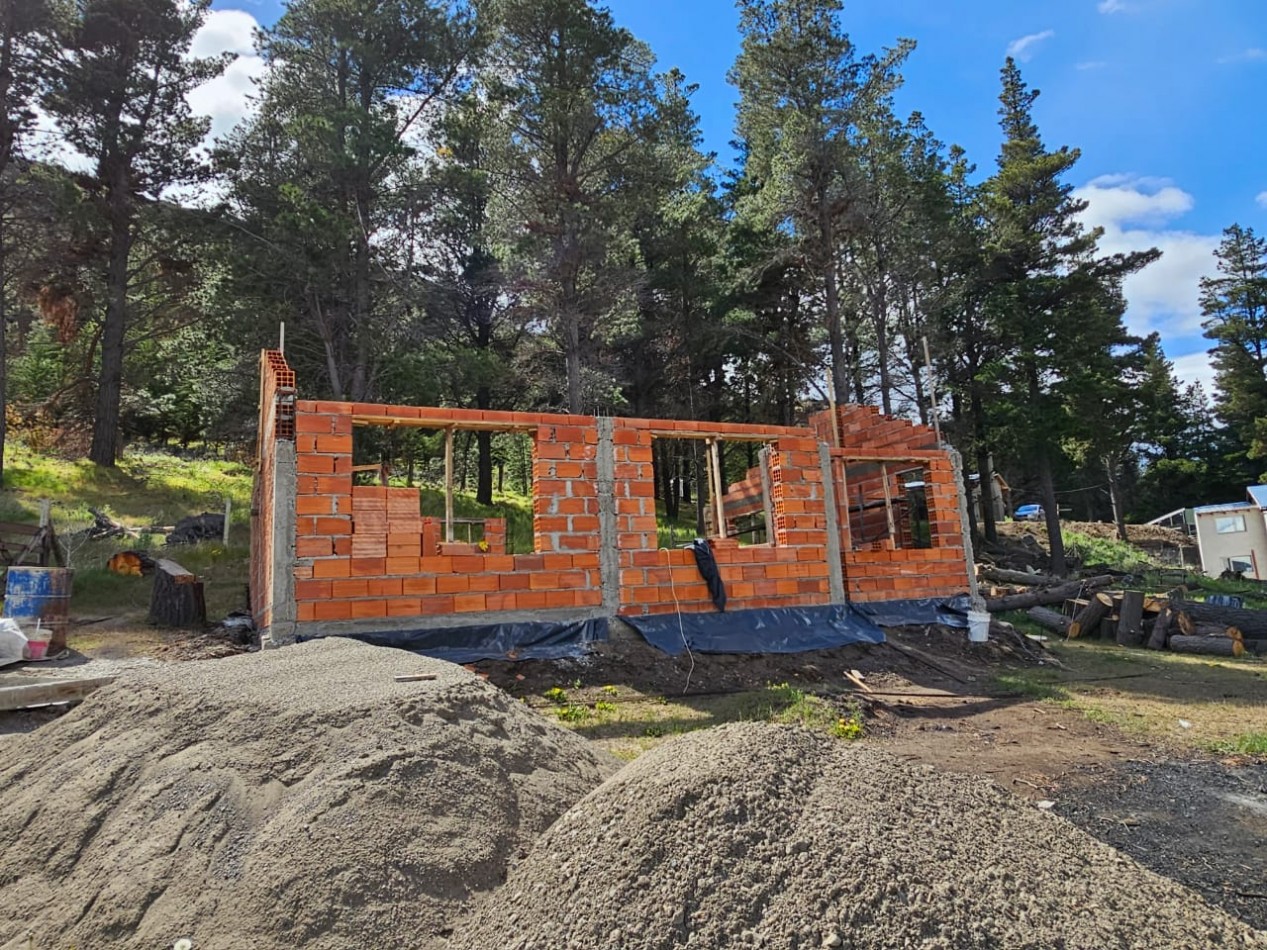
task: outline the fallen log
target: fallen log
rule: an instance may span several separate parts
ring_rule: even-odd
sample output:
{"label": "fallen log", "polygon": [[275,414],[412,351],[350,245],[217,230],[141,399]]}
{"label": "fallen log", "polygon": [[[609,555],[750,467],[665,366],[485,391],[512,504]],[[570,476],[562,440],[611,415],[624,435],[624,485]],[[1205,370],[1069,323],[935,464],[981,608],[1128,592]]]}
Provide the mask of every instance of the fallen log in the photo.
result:
{"label": "fallen log", "polygon": [[159,559],[155,564],[154,580],[149,613],[149,622],[160,626],[175,627],[191,627],[206,624],[205,594],[202,581],[194,574],[170,559]]}
{"label": "fallen log", "polygon": [[1026,611],[1028,617],[1034,622],[1045,628],[1064,635],[1067,633],[1072,623],[1071,619],[1057,611],[1044,607],[1033,607]]}
{"label": "fallen log", "polygon": [[1144,640],[1143,619],[1144,594],[1140,591],[1127,590],[1123,592],[1116,638],[1119,645],[1130,647],[1141,646]]}
{"label": "fallen log", "polygon": [[1032,607],[1060,603],[1084,590],[1091,590],[1109,585],[1115,580],[1110,574],[1071,582],[1054,587],[1032,590],[1022,594],[1018,594],[987,600],[986,605],[988,611],[995,612],[1014,610],[1024,610]]}
{"label": "fallen log", "polygon": [[1239,628],[1218,623],[1194,621],[1185,609],[1177,614],[1177,624],[1182,635],[1191,636],[1224,636],[1240,640],[1244,639],[1244,634]]}
{"label": "fallen log", "polygon": [[1256,639],[1267,639],[1267,610],[1221,607],[1193,601],[1183,601],[1181,609],[1193,621],[1199,623],[1205,622],[1227,627],[1233,626],[1241,630],[1246,637]]}
{"label": "fallen log", "polygon": [[1169,650],[1189,654],[1195,654],[1240,657],[1244,652],[1244,647],[1240,641],[1220,636],[1208,637],[1176,635],[1170,637],[1169,644]]}
{"label": "fallen log", "polygon": [[1112,609],[1113,601],[1109,594],[1099,593],[1091,597],[1088,604],[1081,609],[1074,617],[1067,631],[1069,638],[1073,639],[1081,636],[1085,633],[1098,632],[1100,622]]}
{"label": "fallen log", "polygon": [[1006,584],[1017,584],[1025,586],[1053,586],[1065,583],[1066,579],[1042,574],[1003,569],[991,566],[984,566],[978,569],[978,576],[995,583]]}

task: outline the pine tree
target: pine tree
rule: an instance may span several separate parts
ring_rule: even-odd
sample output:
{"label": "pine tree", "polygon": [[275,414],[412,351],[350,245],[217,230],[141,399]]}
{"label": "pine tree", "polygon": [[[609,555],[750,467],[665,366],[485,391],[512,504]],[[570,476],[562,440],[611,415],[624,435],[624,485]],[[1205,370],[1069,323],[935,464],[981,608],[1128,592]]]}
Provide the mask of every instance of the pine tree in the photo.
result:
{"label": "pine tree", "polygon": [[788,229],[794,234],[803,269],[815,279],[822,296],[834,386],[838,399],[851,392],[862,401],[858,348],[844,318],[838,274],[839,255],[859,200],[855,152],[858,124],[890,109],[890,97],[900,81],[898,70],[914,45],[905,39],[879,56],[860,56],[841,24],[841,0],[739,0],[742,47],[729,79],[741,92],[736,128],[744,146],[744,174],[751,184],[740,212],[764,220],[772,230]]}
{"label": "pine tree", "polygon": [[1124,305],[1120,287],[1125,276],[1158,258],[1159,251],[1097,258],[1098,231],[1085,229],[1079,217],[1087,204],[1072,198],[1072,186],[1063,180],[1080,156],[1076,149],[1047,150],[1031,115],[1038,92],[1027,87],[1015,62],[1010,57],[1003,66],[999,114],[1004,137],[996,174],[984,187],[983,206],[988,227],[987,300],[991,321],[1000,328],[1006,371],[1010,380],[1005,422],[1039,482],[1046,518],[1053,572],[1064,574],[1065,562],[1053,468],[1071,421],[1069,409],[1074,396],[1103,379],[1114,348],[1129,342],[1121,322]]}
{"label": "pine tree", "polygon": [[102,321],[100,362],[90,459],[100,465],[115,466],[120,448],[120,411],[127,332],[130,324],[132,275],[129,261],[137,235],[138,208],[142,203],[156,201],[177,186],[189,186],[205,180],[210,170],[197,149],[209,129],[210,120],[192,115],[187,94],[223,71],[231,57],[199,58],[188,56],[189,46],[209,7],[211,0],[77,0],[65,28],[63,53],[54,61],[44,105],[67,143],[94,163],[93,202],[106,233],[104,276],[106,303]]}
{"label": "pine tree", "polygon": [[616,26],[610,13],[586,0],[495,0],[486,9],[494,15],[497,38],[483,79],[491,99],[500,107],[506,145],[495,173],[497,200],[493,218],[502,225],[507,267],[522,294],[521,301],[552,334],[564,356],[566,404],[571,412],[580,412],[610,386],[610,379],[587,392],[584,370],[597,370],[595,354],[601,324],[615,310],[625,305],[639,274],[622,261],[620,246],[627,236],[640,142],[656,118],[651,52],[627,31]]}
{"label": "pine tree", "polygon": [[1215,405],[1219,418],[1236,433],[1255,459],[1267,456],[1267,239],[1257,237],[1252,229],[1234,225],[1226,229],[1216,255],[1220,276],[1201,280],[1201,301],[1206,339],[1214,341],[1212,356],[1218,391]]}

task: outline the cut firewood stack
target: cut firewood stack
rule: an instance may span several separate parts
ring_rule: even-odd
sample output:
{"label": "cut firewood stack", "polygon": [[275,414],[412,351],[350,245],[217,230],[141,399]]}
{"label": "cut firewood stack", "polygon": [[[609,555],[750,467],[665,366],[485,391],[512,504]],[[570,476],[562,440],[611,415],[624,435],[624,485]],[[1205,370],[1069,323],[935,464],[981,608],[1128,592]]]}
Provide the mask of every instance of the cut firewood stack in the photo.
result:
{"label": "cut firewood stack", "polygon": [[1006,592],[986,599],[990,612],[1024,609],[1032,621],[1065,637],[1111,639],[1120,645],[1195,654],[1238,657],[1246,652],[1267,653],[1267,611],[1211,605],[1186,599],[1187,587],[1180,586],[1159,597],[1132,590],[1106,590],[1117,579],[1107,575],[1075,581],[984,567],[978,572],[982,580],[1021,585],[1026,590]]}

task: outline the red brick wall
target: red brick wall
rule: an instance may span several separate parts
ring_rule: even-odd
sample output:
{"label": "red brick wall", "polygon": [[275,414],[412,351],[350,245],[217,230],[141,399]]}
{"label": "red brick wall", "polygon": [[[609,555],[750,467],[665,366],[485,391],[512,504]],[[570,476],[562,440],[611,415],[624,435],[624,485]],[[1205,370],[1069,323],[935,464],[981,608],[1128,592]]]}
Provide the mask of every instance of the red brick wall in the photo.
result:
{"label": "red brick wall", "polygon": [[[297,400],[293,420],[297,465],[295,581],[298,622],[345,621],[525,610],[601,607],[598,427],[594,417],[489,412]],[[613,419],[614,500],[620,583],[619,614],[713,610],[689,550],[658,550],[652,460],[652,438],[756,439],[770,445],[772,543],[740,547],[734,538],[713,543],[732,609],[830,603],[826,495],[816,433],[831,435],[831,421],[816,417],[810,429],[634,419]],[[426,420],[428,427],[492,425],[533,435],[534,553],[505,555],[505,525],[495,518],[485,523],[485,545],[444,543],[442,520],[421,517],[416,489],[352,485],[353,416],[370,425]],[[957,593],[967,589],[962,543],[958,535],[956,491],[945,452],[926,452],[938,547],[930,551],[848,551],[843,559],[851,598],[873,600]],[[875,435],[894,451],[925,438],[915,426],[852,407],[840,410],[840,422],[855,439]],[[266,445],[280,435],[263,426],[252,580],[263,589],[270,557],[271,501],[260,494],[272,454]],[[754,471],[741,487],[744,506],[760,510],[760,476]],[[277,390],[264,386],[265,406]],[[279,370],[266,360],[266,376]],[[758,490],[754,507],[750,481]]]}

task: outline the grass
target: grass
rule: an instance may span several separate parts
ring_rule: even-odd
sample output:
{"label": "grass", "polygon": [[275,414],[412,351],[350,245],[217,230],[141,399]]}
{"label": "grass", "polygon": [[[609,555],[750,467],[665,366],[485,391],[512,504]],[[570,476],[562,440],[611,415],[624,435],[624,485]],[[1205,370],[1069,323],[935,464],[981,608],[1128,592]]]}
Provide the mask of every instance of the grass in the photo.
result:
{"label": "grass", "polygon": [[1085,565],[1105,565],[1112,569],[1135,573],[1152,569],[1158,566],[1154,560],[1138,547],[1115,538],[1111,539],[1099,538],[1072,531],[1063,531],[1062,536],[1064,541],[1066,553],[1080,559]]}
{"label": "grass", "polygon": [[1134,736],[1163,744],[1193,749],[1257,755],[1267,755],[1267,733],[1245,731],[1248,724],[1267,720],[1267,661],[1246,656],[1236,660],[1123,648],[1113,644],[1081,639],[1073,641],[1052,641],[1048,643],[1064,669],[1047,666],[1012,669],[995,677],[997,689],[1077,711],[1091,721],[1113,725]]}
{"label": "grass", "polygon": [[[252,472],[245,464],[208,460],[193,460],[151,452],[126,454],[115,469],[37,454],[11,440],[6,447],[5,489],[0,495],[0,521],[37,523],[41,498],[52,500],[52,522],[75,573],[70,611],[77,617],[142,616],[148,611],[151,585],[147,579],[114,574],[105,567],[111,556],[121,550],[143,550],[155,557],[169,556],[203,578],[209,618],[216,619],[245,606],[249,566],[249,526]],[[171,526],[186,515],[222,511],[227,497],[232,505],[230,546],[212,542],[168,548],[162,545],[163,535],[150,529]],[[104,511],[117,521],[139,533],[134,537],[78,542],[73,537],[93,523],[89,507]]]}
{"label": "grass", "polygon": [[[729,722],[748,721],[797,724],[847,741],[863,737],[862,717],[854,705],[812,695],[785,682],[758,689],[716,696],[676,697],[646,696],[624,693],[615,687],[603,687],[597,690],[568,691],[556,686],[542,694],[550,703],[549,714],[566,726],[602,746],[622,760],[629,761],[672,736]],[[612,702],[619,694],[621,702]]]}

